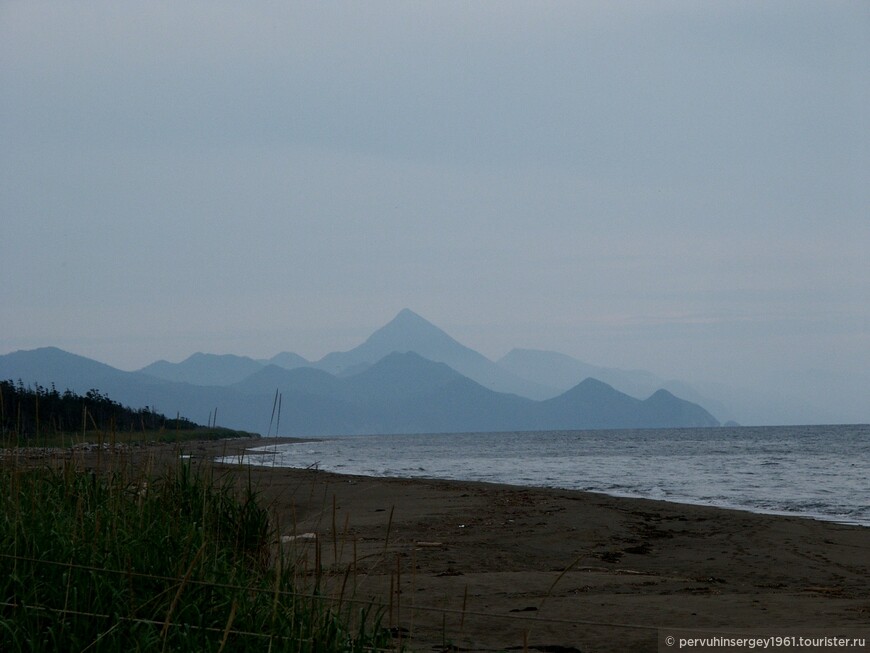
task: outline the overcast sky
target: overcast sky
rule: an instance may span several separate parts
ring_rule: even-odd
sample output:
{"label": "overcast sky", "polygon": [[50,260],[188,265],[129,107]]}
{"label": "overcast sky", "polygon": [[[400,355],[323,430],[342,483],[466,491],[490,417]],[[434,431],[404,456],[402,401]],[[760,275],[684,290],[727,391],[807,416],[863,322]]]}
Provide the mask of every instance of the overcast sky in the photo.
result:
{"label": "overcast sky", "polygon": [[558,350],[593,364],[641,368],[687,380],[761,378],[780,370],[818,370],[857,378],[870,368],[870,4],[865,1],[448,2],[52,2],[2,0],[0,18],[0,353],[51,345],[132,370],[160,358],[177,361],[197,351],[266,357],[287,349],[314,360],[333,350],[349,350],[407,306],[494,360],[516,347]]}

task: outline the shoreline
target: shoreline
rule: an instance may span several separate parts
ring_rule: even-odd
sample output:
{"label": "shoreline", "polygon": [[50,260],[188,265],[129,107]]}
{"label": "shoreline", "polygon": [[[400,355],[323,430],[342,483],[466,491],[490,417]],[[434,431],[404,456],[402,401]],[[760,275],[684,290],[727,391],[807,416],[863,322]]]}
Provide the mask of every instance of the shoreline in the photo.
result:
{"label": "shoreline", "polygon": [[[475,481],[357,476],[310,469],[219,464],[228,474],[251,479],[272,504],[283,535],[294,538],[292,548],[309,561],[319,557],[325,568],[335,570],[331,581],[340,586],[349,567],[359,581],[355,596],[376,598],[385,608],[391,625],[400,630],[412,650],[434,650],[448,641],[465,651],[478,651],[527,646],[531,650],[594,651],[655,651],[660,628],[724,632],[746,629],[866,628],[870,618],[870,529],[808,518],[551,488],[541,488]],[[244,445],[233,453],[244,454]]]}
{"label": "shoreline", "polygon": [[[320,471],[343,476],[357,476],[369,478],[388,478],[435,481],[439,480],[466,483],[486,483],[520,488],[549,489],[596,494],[616,498],[650,500],[685,506],[698,506],[718,509],[739,511],[762,515],[799,518],[870,529],[870,522],[866,523],[823,513],[798,512],[750,507],[731,503],[714,503],[697,500],[688,497],[674,498],[650,497],[637,494],[610,492],[605,490],[581,489],[555,485],[539,485],[470,479],[454,478],[421,475],[417,476],[381,476],[322,469]],[[280,437],[277,442],[266,444],[245,450],[244,455],[263,456],[272,454],[275,452],[259,450],[271,446],[285,444],[297,444],[325,440],[329,438],[308,438]],[[291,467],[264,465],[252,461],[254,466],[294,469],[308,469],[308,467]]]}
{"label": "shoreline", "polygon": [[[480,482],[355,476],[317,470],[214,462],[216,456],[243,456],[248,448],[280,443],[256,438],[145,447],[117,454],[136,464],[159,465],[177,460],[180,454],[231,483],[252,484],[272,513],[283,550],[300,568],[300,582],[319,582],[323,595],[360,608],[372,600],[382,608],[384,622],[411,651],[492,651],[512,648],[567,653],[594,651],[657,651],[660,631],[693,629],[699,633],[770,632],[797,634],[814,628],[830,634],[848,628],[870,630],[870,529],[795,516],[781,516],[649,499],[625,498],[590,492]],[[98,452],[85,453],[85,464],[95,463]]]}

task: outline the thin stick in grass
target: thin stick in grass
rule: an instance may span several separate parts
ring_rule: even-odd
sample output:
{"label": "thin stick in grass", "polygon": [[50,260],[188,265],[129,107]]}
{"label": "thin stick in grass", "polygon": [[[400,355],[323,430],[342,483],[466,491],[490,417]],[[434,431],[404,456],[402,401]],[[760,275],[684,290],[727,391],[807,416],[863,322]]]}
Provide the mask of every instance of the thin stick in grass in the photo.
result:
{"label": "thin stick in grass", "polygon": [[391,570],[390,577],[390,584],[388,605],[389,619],[388,623],[391,628],[394,623],[394,619],[393,598],[395,577]]}
{"label": "thin stick in grass", "polygon": [[269,428],[267,432],[267,437],[271,435],[271,431],[274,420],[278,399],[279,391],[277,387],[275,395],[273,402],[272,414],[270,419]]}
{"label": "thin stick in grass", "polygon": [[412,548],[411,559],[411,570],[410,593],[410,605],[409,634],[409,639],[413,638],[415,612],[414,608],[416,589],[416,548]]}
{"label": "thin stick in grass", "polygon": [[271,622],[273,626],[277,623],[277,619],[281,590],[281,581],[284,571],[284,551],[279,539],[273,566],[274,579],[273,588],[273,596],[271,618]]}
{"label": "thin stick in grass", "polygon": [[358,590],[357,581],[358,557],[357,548],[357,539],[355,534],[353,540],[353,587],[354,595],[356,596]]}
{"label": "thin stick in grass", "polygon": [[219,648],[217,653],[222,653],[226,645],[228,638],[236,613],[238,605],[236,600],[234,599],[232,603],[231,610],[223,633],[223,637]]}
{"label": "thin stick in grass", "polygon": [[459,630],[461,635],[463,631],[467,605],[468,591],[468,585],[466,584],[464,589],[464,593],[461,613],[460,620]]}
{"label": "thin stick in grass", "polygon": [[319,592],[321,586],[322,566],[322,553],[321,540],[319,534],[315,534],[315,592]]}
{"label": "thin stick in grass", "polygon": [[349,528],[349,522],[350,514],[346,513],[345,517],[345,521],[340,541],[340,546],[338,552],[338,560],[343,560],[344,551],[344,547],[346,542]]}
{"label": "thin stick in grass", "polygon": [[390,535],[393,518],[394,512],[394,506],[391,506],[386,532],[384,544],[384,549],[383,554],[384,558],[388,549]]}
{"label": "thin stick in grass", "polygon": [[397,633],[399,633],[399,645],[401,645],[401,596],[402,592],[401,587],[401,558],[398,552],[396,555],[396,619]]}
{"label": "thin stick in grass", "polygon": [[337,533],[336,521],[337,503],[336,495],[333,493],[332,500],[332,530],[333,552],[333,561],[334,565],[338,566],[338,556]]}
{"label": "thin stick in grass", "polygon": [[568,572],[583,559],[585,554],[581,554],[558,575],[549,588],[538,607],[537,614],[540,615],[546,601],[551,595],[555,587]]}
{"label": "thin stick in grass", "polygon": [[164,651],[166,644],[166,637],[171,621],[172,615],[178,603],[188,581],[193,572],[195,567],[205,550],[207,543],[204,542],[195,555],[189,566],[185,575],[171,603],[166,616],[163,627],[161,631],[161,636],[164,640]]}

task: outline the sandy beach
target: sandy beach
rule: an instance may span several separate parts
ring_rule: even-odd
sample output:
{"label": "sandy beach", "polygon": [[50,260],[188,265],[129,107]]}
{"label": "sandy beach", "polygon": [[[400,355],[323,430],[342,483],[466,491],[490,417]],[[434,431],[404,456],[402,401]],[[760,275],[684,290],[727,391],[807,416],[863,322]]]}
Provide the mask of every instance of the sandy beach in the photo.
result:
{"label": "sandy beach", "polygon": [[[855,627],[870,636],[870,529],[820,521],[571,491],[464,482],[343,476],[319,471],[223,464],[215,470],[238,482],[251,481],[275,514],[284,548],[311,580],[319,569],[324,594],[343,601],[378,602],[395,634],[411,650],[531,650],[565,653],[576,651],[656,651],[661,633],[671,630],[731,633],[743,630],[830,633]],[[274,442],[255,439],[185,443],[181,449],[198,465],[208,464],[218,455],[239,455],[250,448]],[[170,460],[179,454],[174,445],[136,449],[134,459]]]}

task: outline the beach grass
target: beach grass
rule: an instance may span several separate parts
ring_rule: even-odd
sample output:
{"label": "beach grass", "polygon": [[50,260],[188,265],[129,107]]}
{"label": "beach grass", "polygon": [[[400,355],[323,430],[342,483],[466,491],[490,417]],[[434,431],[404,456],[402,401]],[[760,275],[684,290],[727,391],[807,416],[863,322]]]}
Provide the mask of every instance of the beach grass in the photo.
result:
{"label": "beach grass", "polygon": [[5,433],[0,440],[0,446],[11,449],[18,448],[68,448],[85,444],[98,446],[166,444],[236,438],[250,438],[256,435],[246,432],[218,427],[197,426],[193,428],[182,429],[164,428],[159,429],[107,431],[103,429],[85,429],[81,431],[66,431],[44,430],[37,435],[22,436],[13,432]]}
{"label": "beach grass", "polygon": [[194,466],[182,459],[155,474],[121,463],[98,470],[87,469],[73,457],[57,465],[32,466],[6,460],[0,467],[0,651],[6,651],[318,651],[366,651],[393,648],[389,633],[381,624],[378,609],[358,603],[334,604],[299,568],[298,561],[278,544],[281,538],[257,490],[249,483],[227,483],[216,477],[212,468]]}

